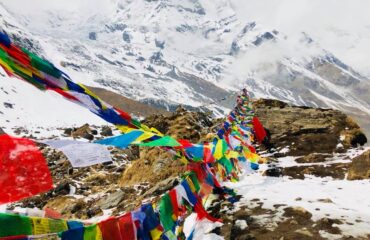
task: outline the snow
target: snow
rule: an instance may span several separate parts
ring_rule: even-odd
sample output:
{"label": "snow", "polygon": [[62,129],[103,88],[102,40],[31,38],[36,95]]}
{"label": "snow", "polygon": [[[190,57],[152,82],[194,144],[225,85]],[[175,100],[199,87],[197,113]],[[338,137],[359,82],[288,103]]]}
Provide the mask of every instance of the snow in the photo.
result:
{"label": "snow", "polygon": [[193,239],[196,240],[200,240],[207,239],[211,240],[213,239],[217,240],[221,240],[225,238],[213,233],[210,233],[213,229],[217,227],[222,226],[222,223],[213,223],[206,219],[200,221],[195,218],[197,218],[197,214],[195,213],[190,214],[185,220],[184,226],[183,230],[185,235],[188,238],[193,232]]}
{"label": "snow", "polygon": [[[238,194],[244,195],[242,200],[236,204],[240,207],[244,205],[251,206],[256,203],[249,201],[258,198],[263,204],[263,208],[275,209],[274,204],[285,204],[288,206],[293,206],[302,207],[313,214],[313,220],[317,220],[321,218],[328,217],[335,219],[340,219],[345,223],[337,226],[345,233],[355,236],[362,236],[370,233],[370,203],[368,200],[370,197],[370,180],[364,180],[353,181],[343,180],[336,180],[329,177],[322,178],[308,175],[305,175],[305,180],[295,179],[291,179],[288,177],[279,177],[281,178],[262,176],[261,172],[253,172],[247,171],[241,177],[239,182],[233,183],[226,183],[227,186],[236,190]],[[295,163],[293,157],[284,157],[279,160],[279,166],[289,167],[295,165],[305,165]],[[361,150],[351,150],[348,155],[352,157],[360,154],[369,148]],[[343,159],[335,159],[330,162],[325,162],[325,164],[344,161]],[[275,216],[278,220],[283,212],[279,209],[280,213]],[[318,201],[321,199],[329,199],[333,202]],[[262,166],[262,170],[264,170],[266,166]],[[302,199],[297,202],[297,198]]]}
{"label": "snow", "polygon": [[[18,79],[5,77],[0,76],[1,87],[0,88],[0,125],[8,134],[14,134],[15,128],[22,127],[30,131],[31,134],[47,137],[61,132],[56,128],[65,127],[80,126],[86,123],[100,125],[107,125],[107,123],[89,111],[82,107],[65,99],[57,94],[50,91],[42,92],[28,83]],[[13,107],[7,107],[4,103],[9,103]],[[39,134],[33,132],[40,132]]]}
{"label": "snow", "polygon": [[246,229],[248,226],[246,221],[244,220],[236,220],[235,223],[235,225],[241,229],[242,230]]}

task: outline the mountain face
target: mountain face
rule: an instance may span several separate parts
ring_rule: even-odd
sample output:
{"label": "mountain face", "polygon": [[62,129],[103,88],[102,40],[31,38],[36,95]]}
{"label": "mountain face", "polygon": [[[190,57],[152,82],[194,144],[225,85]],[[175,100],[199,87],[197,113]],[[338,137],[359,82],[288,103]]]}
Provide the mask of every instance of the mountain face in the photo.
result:
{"label": "mountain face", "polygon": [[98,14],[86,14],[79,10],[51,11],[39,11],[37,19],[31,15],[24,15],[8,10],[6,5],[0,6],[0,15],[1,29],[11,35],[14,40],[23,46],[43,56],[62,68],[76,81],[91,86],[104,88],[151,105],[171,109],[179,103],[190,107],[201,107],[213,110],[216,115],[224,114],[231,106],[236,91],[246,86],[255,97],[279,99],[293,104],[338,109],[357,116],[367,124],[370,113],[370,80],[354,70],[331,52],[321,47],[317,41],[304,32],[297,36],[290,36],[280,31],[261,24],[253,19],[247,21],[241,20],[235,12],[239,5],[233,0],[123,0],[109,2],[108,8]]}

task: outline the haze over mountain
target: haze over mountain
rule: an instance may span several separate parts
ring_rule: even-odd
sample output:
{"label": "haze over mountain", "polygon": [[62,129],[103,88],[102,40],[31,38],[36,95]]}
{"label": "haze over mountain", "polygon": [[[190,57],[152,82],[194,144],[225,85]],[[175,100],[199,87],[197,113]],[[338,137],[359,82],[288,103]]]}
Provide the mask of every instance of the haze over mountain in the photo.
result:
{"label": "haze over mountain", "polygon": [[[233,92],[247,86],[256,97],[275,98],[298,105],[336,108],[356,116],[367,127],[370,111],[370,65],[369,46],[365,43],[370,41],[370,18],[367,13],[370,4],[366,1],[299,1],[280,1],[272,3],[268,1],[204,0],[162,0],[118,1],[114,0],[92,1],[85,0],[54,2],[39,0],[30,2],[3,0],[0,11],[1,28],[24,46],[52,61],[70,75],[74,81],[97,87],[103,87],[133,99],[172,110],[178,103],[194,107],[206,106],[219,115],[231,107]],[[0,108],[3,113],[10,110]]]}

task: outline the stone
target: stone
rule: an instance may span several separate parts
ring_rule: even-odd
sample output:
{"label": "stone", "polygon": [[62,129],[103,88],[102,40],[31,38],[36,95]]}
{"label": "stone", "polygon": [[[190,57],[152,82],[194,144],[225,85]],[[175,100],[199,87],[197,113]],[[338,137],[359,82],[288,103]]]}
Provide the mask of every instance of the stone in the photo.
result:
{"label": "stone", "polygon": [[85,138],[90,140],[91,139],[92,141],[91,136],[92,136],[93,139],[93,135],[91,135],[91,131],[89,124],[84,124],[84,125],[78,128],[73,131],[72,130],[71,136],[74,138]]}
{"label": "stone", "polygon": [[70,184],[70,182],[68,181],[64,181],[62,182],[56,186],[54,190],[52,191],[56,194],[61,195],[65,195],[69,194],[71,189]]}
{"label": "stone", "polygon": [[304,235],[308,237],[313,237],[314,235],[306,228],[301,228],[303,229],[299,229],[294,232]]}
{"label": "stone", "polygon": [[153,187],[144,193],[144,197],[146,196],[156,194],[154,195],[159,195],[171,189],[179,183],[177,177],[171,177],[169,178],[164,180],[158,183]]}
{"label": "stone", "polygon": [[92,135],[97,135],[98,133],[99,132],[95,129],[92,129],[91,132]]}
{"label": "stone", "polygon": [[312,214],[305,209],[301,207],[288,207],[284,209],[284,213],[283,216],[292,218],[298,222],[299,224],[303,224],[307,222],[312,218]]}
{"label": "stone", "polygon": [[333,203],[333,202],[330,198],[326,198],[324,199],[318,199],[318,202],[327,203]]}
{"label": "stone", "polygon": [[71,136],[73,129],[71,128],[67,128],[64,130],[64,134],[68,136]]}
{"label": "stone", "polygon": [[100,134],[103,136],[113,136],[113,134],[112,129],[108,126],[103,126]]}
{"label": "stone", "polygon": [[5,133],[2,129],[1,127],[0,130],[0,135],[2,134],[6,134]]}
{"label": "stone", "polygon": [[91,141],[95,138],[94,137],[92,134],[85,132],[87,133],[83,133],[81,136],[81,137]]}
{"label": "stone", "polygon": [[91,218],[95,216],[102,215],[103,215],[103,212],[101,208],[97,207],[93,207],[88,209],[87,209],[86,213],[88,218]]}
{"label": "stone", "polygon": [[117,206],[124,198],[124,192],[120,190],[118,191],[113,193],[105,197],[97,202],[96,205],[100,207],[102,209],[109,209]]}
{"label": "stone", "polygon": [[355,157],[349,165],[349,167],[347,179],[350,180],[355,180],[370,179],[370,149],[359,156]]}

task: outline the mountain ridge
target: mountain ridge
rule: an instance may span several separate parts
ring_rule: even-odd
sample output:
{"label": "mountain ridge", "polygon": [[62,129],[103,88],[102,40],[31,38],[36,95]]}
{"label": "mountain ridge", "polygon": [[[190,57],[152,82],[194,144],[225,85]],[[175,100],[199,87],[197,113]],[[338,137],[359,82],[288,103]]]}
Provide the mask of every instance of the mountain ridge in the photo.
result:
{"label": "mountain ridge", "polygon": [[0,11],[3,31],[9,33],[16,42],[50,60],[76,80],[93,87],[102,87],[127,97],[167,109],[174,109],[176,105],[181,104],[196,108],[205,106],[219,116],[225,114],[232,106],[232,101],[218,101],[226,96],[233,95],[236,90],[246,86],[255,97],[279,99],[295,105],[334,108],[347,112],[359,119],[366,119],[370,113],[370,81],[344,63],[332,53],[320,47],[319,43],[305,32],[297,37],[287,35],[277,29],[266,27],[252,19],[246,22],[237,16],[234,5],[228,0],[208,1],[187,1],[168,0],[164,1],[111,1],[107,11],[97,15],[75,15],[73,11],[51,12],[40,12],[41,16],[45,15],[43,26],[38,28],[32,17],[8,12],[3,6]]}

